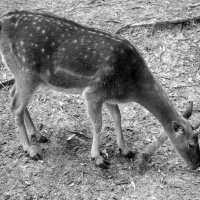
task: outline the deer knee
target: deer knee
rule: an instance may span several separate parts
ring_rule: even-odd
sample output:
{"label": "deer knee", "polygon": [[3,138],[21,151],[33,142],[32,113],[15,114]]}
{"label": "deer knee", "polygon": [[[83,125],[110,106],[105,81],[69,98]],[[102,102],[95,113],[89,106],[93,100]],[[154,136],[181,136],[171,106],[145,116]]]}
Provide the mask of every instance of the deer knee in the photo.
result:
{"label": "deer knee", "polygon": [[13,97],[16,91],[16,84],[14,84],[10,90],[10,96]]}
{"label": "deer knee", "polygon": [[24,124],[24,120],[23,113],[24,115],[23,108],[23,107],[18,107],[15,111],[15,122],[17,126],[21,126]]}
{"label": "deer knee", "polygon": [[12,110],[13,113],[16,109],[17,103],[18,95],[16,91],[16,86],[15,85],[11,88],[10,93],[10,95],[12,98],[10,105],[10,109]]}
{"label": "deer knee", "polygon": [[97,116],[97,120],[96,118],[94,125],[95,132],[99,133],[100,131],[101,133],[102,125],[102,121],[101,117]]}
{"label": "deer knee", "polygon": [[10,106],[11,111],[14,113],[16,109],[16,102],[17,100],[16,96],[14,96],[11,101]]}

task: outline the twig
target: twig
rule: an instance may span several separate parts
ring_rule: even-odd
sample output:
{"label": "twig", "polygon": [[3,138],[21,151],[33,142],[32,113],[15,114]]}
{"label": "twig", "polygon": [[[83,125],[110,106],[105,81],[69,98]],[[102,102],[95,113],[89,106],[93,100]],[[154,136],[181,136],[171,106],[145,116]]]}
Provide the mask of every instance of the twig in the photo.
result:
{"label": "twig", "polygon": [[115,185],[125,185],[130,184],[130,181],[124,181],[126,180],[119,182],[115,183]]}
{"label": "twig", "polygon": [[[92,0],[87,4],[91,4],[96,3],[97,0]],[[105,3],[104,0],[101,0],[101,3]]]}
{"label": "twig", "polygon": [[187,7],[194,8],[200,6],[200,3],[195,3],[197,4],[191,4]]}
{"label": "twig", "polygon": [[0,89],[1,89],[8,86],[12,86],[15,82],[15,80],[13,79],[9,79],[11,80],[8,80],[4,82],[0,83]]}
{"label": "twig", "polygon": [[115,34],[119,34],[123,32],[132,27],[131,24],[127,24],[129,25],[126,25],[122,27],[115,32]]}
{"label": "twig", "polygon": [[183,88],[192,87],[199,86],[199,84],[195,84],[191,85],[182,85],[176,86],[173,88],[180,89],[178,88]]}
{"label": "twig", "polygon": [[111,19],[109,20],[104,21],[106,22],[110,23],[108,22],[120,24],[121,22],[120,21],[116,21],[116,20]]}
{"label": "twig", "polygon": [[102,2],[102,4],[100,3],[92,6],[88,6],[78,7],[81,8],[91,8],[103,6],[112,6],[114,4],[106,3]]}
{"label": "twig", "polygon": [[164,133],[162,132],[154,142],[148,146],[146,152],[150,155],[154,155],[157,150],[158,150],[160,146],[162,146],[164,142],[168,139],[168,136]]}
{"label": "twig", "polygon": [[142,22],[135,24],[131,25],[133,24],[128,24],[116,31],[116,34],[119,34],[130,28],[143,27],[151,26],[155,27],[156,26],[177,24],[189,22],[195,21],[194,22],[200,21],[200,16],[195,16],[197,17],[192,17],[181,19],[172,20],[162,21],[158,21],[154,20],[152,23],[152,21],[148,23],[146,22]]}
{"label": "twig", "polygon": [[139,174],[143,175],[146,171],[148,163],[150,159],[156,152],[159,148],[159,147],[163,145],[163,144],[168,138],[168,137],[163,131],[156,140],[146,148],[144,152],[140,155],[138,160]]}
{"label": "twig", "polygon": [[90,141],[91,139],[91,138],[87,136],[80,133],[68,130],[66,131],[69,132],[72,134],[74,134],[78,137],[86,141]]}

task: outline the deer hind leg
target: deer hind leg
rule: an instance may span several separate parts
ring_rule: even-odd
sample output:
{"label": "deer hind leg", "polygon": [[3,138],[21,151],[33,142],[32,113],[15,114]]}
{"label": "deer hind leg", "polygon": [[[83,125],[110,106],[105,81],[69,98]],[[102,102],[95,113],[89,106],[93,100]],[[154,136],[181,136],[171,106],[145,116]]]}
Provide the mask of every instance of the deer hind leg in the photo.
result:
{"label": "deer hind leg", "polygon": [[[27,108],[25,108],[24,111],[24,121],[28,134],[30,140],[34,140],[35,136],[37,140],[37,141],[41,143],[44,143],[48,141],[48,139],[44,136],[38,131],[37,131],[31,118]],[[10,96],[13,97],[16,91],[16,84],[14,84],[10,91]]]}
{"label": "deer hind leg", "polygon": [[92,123],[93,127],[93,138],[91,152],[91,156],[92,160],[95,160],[97,166],[101,168],[106,169],[108,168],[110,164],[105,160],[101,157],[100,152],[100,135],[102,127],[102,108],[103,102],[98,100],[98,99],[95,93],[93,93],[89,88],[87,91],[87,89],[83,92],[83,96],[85,100],[86,104],[87,111]]}
{"label": "deer hind leg", "polygon": [[126,144],[125,143],[122,131],[121,122],[121,116],[120,111],[118,105],[115,104],[105,103],[105,105],[109,111],[113,119],[116,129],[116,133],[117,144],[119,148],[121,154],[128,158],[133,158],[135,155],[136,154],[130,151],[129,150]]}
{"label": "deer hind leg", "polygon": [[11,90],[11,95],[12,99],[11,104],[11,109],[13,113],[15,118],[15,122],[18,129],[18,136],[21,143],[25,152],[27,152],[32,158],[37,160],[41,158],[39,153],[39,149],[37,143],[37,142],[34,138],[30,140],[29,139],[27,133],[26,127],[24,122],[25,120],[25,113],[26,107],[34,91],[39,83],[39,82],[33,79],[31,80],[32,76],[30,79],[26,74],[20,76],[19,80],[16,79],[16,83],[15,84]]}

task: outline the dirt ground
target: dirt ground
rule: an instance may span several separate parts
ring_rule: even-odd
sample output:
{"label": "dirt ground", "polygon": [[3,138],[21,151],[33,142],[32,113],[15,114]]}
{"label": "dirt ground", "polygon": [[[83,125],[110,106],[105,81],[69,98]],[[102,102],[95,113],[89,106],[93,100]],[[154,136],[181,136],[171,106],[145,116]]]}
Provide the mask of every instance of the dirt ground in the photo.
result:
{"label": "dirt ground", "polygon": [[[186,166],[178,157],[169,141],[164,144],[152,158],[145,175],[141,176],[138,173],[136,160],[127,160],[119,155],[115,139],[115,130],[111,118],[106,109],[103,110],[102,150],[107,153],[112,166],[107,170],[102,170],[95,167],[89,159],[91,142],[75,137],[71,138],[71,131],[76,131],[91,137],[91,125],[86,113],[84,103],[80,96],[64,94],[46,89],[38,91],[29,107],[30,112],[36,126],[50,141],[46,144],[42,144],[43,160],[36,162],[25,156],[16,135],[16,131],[12,115],[9,109],[9,87],[0,90],[0,200],[78,200],[133,200],[200,200],[200,171],[188,171]],[[200,23],[185,23],[185,24],[157,28],[151,27],[128,28],[119,34],[126,38],[134,44],[143,55],[150,68],[158,78],[178,111],[182,113],[190,100],[194,100],[194,113],[191,119],[192,124],[200,120],[200,70],[200,50]],[[111,0],[107,1],[103,0],[53,0],[0,0],[0,16],[13,9],[47,11],[76,21],[86,25],[96,27],[114,33],[126,25],[147,22],[171,20],[198,16],[200,9],[197,0],[147,0],[129,0],[123,1]],[[136,103],[120,105],[124,135],[130,149],[134,151],[141,151],[154,141],[162,129],[157,120],[148,112]],[[8,80],[12,76],[8,70],[1,66],[0,71],[0,81]]]}

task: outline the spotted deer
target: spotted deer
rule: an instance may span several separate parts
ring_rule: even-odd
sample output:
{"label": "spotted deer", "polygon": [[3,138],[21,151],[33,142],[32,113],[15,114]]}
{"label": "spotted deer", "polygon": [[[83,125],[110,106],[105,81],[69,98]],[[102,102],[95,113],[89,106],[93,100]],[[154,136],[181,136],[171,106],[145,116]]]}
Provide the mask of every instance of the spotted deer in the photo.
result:
{"label": "spotted deer", "polygon": [[193,169],[199,167],[200,163],[200,151],[198,143],[198,137],[193,132],[192,125],[184,117],[180,116],[163,90],[160,84],[148,68],[143,58],[133,45],[125,39],[96,29],[83,26],[72,21],[49,14],[24,11],[13,11],[0,18],[0,51],[4,61],[14,75],[15,83],[11,91],[11,109],[14,115],[19,134],[19,138],[24,149],[33,159],[40,159],[40,152],[38,146],[38,142],[45,142],[46,138],[37,131],[32,121],[27,108],[29,102],[36,89],[43,84],[68,93],[75,93],[82,94],[86,104],[87,111],[93,126],[93,137],[91,151],[91,157],[97,166],[104,168],[108,168],[109,164],[100,154],[100,134],[102,126],[102,106],[105,105],[110,112],[115,124],[117,135],[117,143],[122,155],[132,159],[134,153],[130,151],[125,143],[122,132],[120,111],[118,105],[119,103],[136,102],[143,106],[148,110],[159,120],[177,152],[184,161]]}

